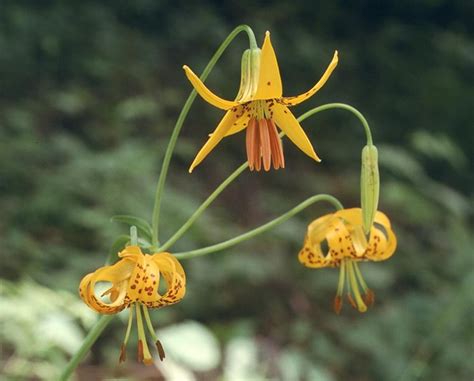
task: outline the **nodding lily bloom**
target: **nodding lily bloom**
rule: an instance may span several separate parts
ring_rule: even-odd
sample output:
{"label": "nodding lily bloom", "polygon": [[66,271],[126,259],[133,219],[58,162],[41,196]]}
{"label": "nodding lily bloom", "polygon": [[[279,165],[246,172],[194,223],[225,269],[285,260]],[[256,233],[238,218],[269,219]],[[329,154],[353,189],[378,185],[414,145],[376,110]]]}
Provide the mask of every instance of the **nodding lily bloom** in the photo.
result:
{"label": "nodding lily bloom", "polygon": [[297,105],[313,96],[326,82],[337,65],[338,61],[338,54],[336,50],[331,62],[320,80],[309,90],[301,95],[288,97],[282,97],[282,84],[277,59],[270,38],[270,33],[266,32],[265,40],[261,49],[248,50],[244,53],[242,61],[242,74],[241,87],[236,100],[232,101],[223,99],[211,92],[193,72],[187,65],[183,67],[188,78],[198,93],[209,103],[218,108],[225,110],[226,114],[208,140],[198,153],[190,167],[189,173],[206,157],[225,136],[232,135],[247,128],[246,139],[247,156],[250,169],[259,171],[263,167],[267,172],[273,163],[273,169],[284,168],[285,164],[282,145],[276,127],[283,131],[294,144],[301,150],[316,161],[320,161],[303,129],[288,107]]}
{"label": "nodding lily bloom", "polygon": [[[337,314],[342,309],[344,287],[347,287],[347,298],[351,305],[360,312],[365,312],[368,306],[374,302],[375,295],[367,286],[358,267],[358,261],[384,261],[393,255],[397,245],[396,237],[392,231],[390,222],[386,215],[381,212],[376,212],[374,222],[368,235],[364,234],[362,210],[359,208],[341,210],[319,218],[309,224],[303,247],[299,254],[299,259],[302,264],[311,268],[340,267],[340,273],[337,294],[334,300],[334,308]],[[360,288],[362,288],[363,296],[361,295]]]}
{"label": "nodding lily bloom", "polygon": [[[130,308],[129,320],[124,341],[121,348],[120,362],[126,361],[126,345],[128,341],[133,321],[134,314],[136,315],[138,331],[138,360],[150,366],[153,362],[147,343],[143,322],[144,318],[150,334],[156,345],[161,361],[165,356],[163,347],[157,338],[149,317],[148,308],[159,308],[179,302],[185,295],[186,280],[184,271],[181,265],[174,256],[166,252],[149,255],[144,255],[138,246],[128,246],[118,254],[121,260],[110,266],[104,266],[85,276],[80,283],[79,292],[81,297],[89,307],[102,314],[115,314],[126,308]],[[96,288],[101,283],[109,283],[110,287],[99,296]],[[160,295],[160,280],[161,276],[166,281],[167,291]]]}

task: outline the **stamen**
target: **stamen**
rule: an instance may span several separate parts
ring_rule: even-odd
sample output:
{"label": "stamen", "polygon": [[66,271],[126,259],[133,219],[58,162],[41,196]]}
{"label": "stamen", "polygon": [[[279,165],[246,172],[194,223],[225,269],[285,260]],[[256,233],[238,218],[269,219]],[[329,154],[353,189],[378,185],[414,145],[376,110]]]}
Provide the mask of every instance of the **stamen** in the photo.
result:
{"label": "stamen", "polygon": [[145,317],[146,324],[151,336],[155,343],[161,362],[165,357],[165,353],[163,347],[161,343],[158,339],[157,337],[150,318],[147,307],[144,305],[142,305],[143,311],[143,313]]}
{"label": "stamen", "polygon": [[341,296],[337,295],[338,296],[335,296],[333,303],[333,308],[335,312],[335,313],[339,315],[342,308],[343,302],[343,300]]}
{"label": "stamen", "polygon": [[357,308],[359,312],[366,312],[367,308],[360,294],[359,288],[353,266],[353,261],[349,261],[348,263],[349,275],[350,284],[357,304]]}
{"label": "stamen", "polygon": [[371,289],[367,289],[365,292],[363,299],[365,299],[364,300],[368,307],[369,306],[373,305],[375,301],[375,294]]}
{"label": "stamen", "polygon": [[143,344],[142,340],[139,339],[138,342],[138,349],[137,347],[138,355],[138,362],[143,362],[144,358],[143,349]]}
{"label": "stamen", "polygon": [[156,340],[155,344],[157,348],[158,353],[161,361],[165,358],[165,353],[162,345],[160,341],[158,340]]}
{"label": "stamen", "polygon": [[119,364],[126,361],[126,348],[124,344],[121,345],[119,360]]}
{"label": "stamen", "polygon": [[342,308],[343,300],[342,296],[344,287],[345,275],[345,262],[344,259],[341,263],[340,268],[338,286],[337,290],[337,294],[334,300],[333,306],[336,313],[337,314],[339,314]]}
{"label": "stamen", "polygon": [[368,287],[364,279],[358,266],[357,262],[354,262],[354,267],[357,278],[364,292],[363,301],[369,306],[373,304],[375,300],[375,296],[374,292],[370,289]]}
{"label": "stamen", "polygon": [[260,146],[261,144],[261,155],[263,158],[263,165],[265,171],[269,171],[271,166],[271,156],[272,154],[270,142],[270,138],[266,119],[260,119],[259,122]]}
{"label": "stamen", "polygon": [[284,168],[285,164],[281,139],[278,134],[276,127],[272,119],[267,119],[267,124],[269,133],[270,141],[271,152],[273,167],[275,169]]}
{"label": "stamen", "polygon": [[[252,118],[249,122],[246,133],[246,143],[247,157],[250,170],[252,171],[255,169],[257,158],[260,162],[260,156],[258,144],[259,142],[258,138],[257,123],[256,119]],[[258,151],[258,157],[256,154]]]}
{"label": "stamen", "polygon": [[131,330],[131,328],[133,320],[133,309],[135,305],[136,304],[132,304],[129,308],[130,308],[129,317],[126,331],[124,340],[122,346],[121,344],[121,349],[120,353],[119,362],[120,363],[124,362],[126,359],[126,348],[129,338]]}
{"label": "stamen", "polygon": [[350,281],[350,274],[349,265],[350,261],[351,260],[347,261],[346,272],[347,293],[347,299],[351,305],[354,309],[357,309],[357,306],[352,296],[352,289]]}
{"label": "stamen", "polygon": [[257,172],[261,170],[261,146],[260,135],[258,129],[258,125],[256,122],[256,125],[254,135],[253,157],[254,159],[254,168]]}
{"label": "stamen", "polygon": [[142,362],[146,365],[151,365],[153,362],[151,355],[149,351],[144,330],[141,312],[140,308],[137,304],[136,312],[137,318],[138,338],[139,336],[138,345],[138,361]]}

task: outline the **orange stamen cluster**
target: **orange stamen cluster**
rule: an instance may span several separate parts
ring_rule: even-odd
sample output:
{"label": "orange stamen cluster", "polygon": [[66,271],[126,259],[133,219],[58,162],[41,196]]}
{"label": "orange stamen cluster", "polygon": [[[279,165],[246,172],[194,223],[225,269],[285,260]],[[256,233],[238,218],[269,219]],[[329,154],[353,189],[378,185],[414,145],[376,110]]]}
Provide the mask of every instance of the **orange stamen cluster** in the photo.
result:
{"label": "orange stamen cluster", "polygon": [[269,119],[260,119],[252,118],[249,122],[246,135],[246,141],[247,157],[250,170],[261,171],[263,161],[263,168],[265,171],[269,171],[272,164],[274,169],[284,168],[285,166],[282,143],[273,120]]}

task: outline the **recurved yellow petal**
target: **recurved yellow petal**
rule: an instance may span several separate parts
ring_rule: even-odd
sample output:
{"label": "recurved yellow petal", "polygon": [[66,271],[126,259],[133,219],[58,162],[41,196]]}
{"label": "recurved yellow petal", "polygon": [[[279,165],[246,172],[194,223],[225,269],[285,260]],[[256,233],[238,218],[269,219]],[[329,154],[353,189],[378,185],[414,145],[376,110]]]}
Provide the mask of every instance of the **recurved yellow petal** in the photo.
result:
{"label": "recurved yellow petal", "polygon": [[352,250],[353,250],[348,230],[344,223],[338,218],[332,225],[328,231],[326,237],[328,245],[329,251],[327,256],[326,256],[328,260],[332,262],[335,260],[341,260],[345,257],[350,256]]}
{"label": "recurved yellow petal", "polygon": [[317,219],[312,222],[308,227],[308,231],[307,233],[310,241],[314,244],[320,244],[326,237],[327,232],[332,226],[336,219],[333,214],[328,214]]}
{"label": "recurved yellow petal", "polygon": [[267,30],[261,52],[261,57],[259,78],[257,90],[253,100],[262,100],[276,98],[280,98],[282,95],[282,83],[278,64],[276,56],[270,40],[270,34]]}
{"label": "recurved yellow petal", "polygon": [[204,85],[204,84],[199,78],[188,66],[184,65],[183,68],[187,77],[195,89],[201,97],[209,103],[216,107],[224,110],[228,110],[238,105],[238,102],[226,100],[216,95]]}
{"label": "recurved yellow petal", "polygon": [[294,144],[306,154],[318,162],[321,161],[314,150],[310,141],[302,128],[299,123],[289,109],[285,106],[277,103],[272,107],[273,115],[273,120],[277,125],[288,137]]}
{"label": "recurved yellow petal", "polygon": [[388,218],[383,212],[377,211],[375,215],[374,222],[375,222],[382,225],[386,229],[387,229],[391,228],[391,224],[389,219]]}
{"label": "recurved yellow petal", "polygon": [[233,108],[226,113],[221,121],[218,126],[198,153],[190,167],[189,172],[191,173],[195,167],[201,163],[204,159],[215,147],[223,138],[226,135],[233,125],[238,126],[239,125],[238,120],[245,115],[243,115],[243,110],[242,106],[238,106]]}
{"label": "recurved yellow petal", "polygon": [[163,305],[171,304],[179,302],[184,296],[186,291],[186,279],[184,270],[178,260],[172,255],[168,253],[161,253],[153,255],[152,259],[157,265],[159,267],[168,287],[166,291],[163,295],[160,295],[160,303]]}
{"label": "recurved yellow petal", "polygon": [[358,225],[362,225],[362,213],[360,208],[349,208],[351,209],[346,209],[338,210],[334,215],[343,219],[347,222],[354,226]]}
{"label": "recurved yellow petal", "polygon": [[307,235],[305,240],[304,245],[300,252],[299,251],[298,259],[304,266],[312,268],[322,268],[327,266],[328,262],[322,252],[320,244],[313,244]]}
{"label": "recurved yellow petal", "polygon": [[283,97],[282,100],[285,104],[289,106],[293,106],[298,104],[308,99],[315,94],[318,90],[322,88],[331,75],[333,71],[337,65],[338,61],[338,53],[339,52],[335,51],[333,58],[322,77],[320,79],[311,89],[304,93],[300,95],[293,97]]}

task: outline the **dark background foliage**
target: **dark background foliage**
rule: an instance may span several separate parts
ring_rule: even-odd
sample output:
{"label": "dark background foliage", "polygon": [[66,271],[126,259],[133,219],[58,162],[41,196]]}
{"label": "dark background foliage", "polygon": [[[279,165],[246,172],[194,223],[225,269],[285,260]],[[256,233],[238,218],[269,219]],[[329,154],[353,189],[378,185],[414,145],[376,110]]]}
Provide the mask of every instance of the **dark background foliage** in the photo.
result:
{"label": "dark background foliage", "polygon": [[[240,379],[371,380],[471,380],[473,347],[472,170],[474,59],[474,8],[469,1],[261,1],[222,2],[218,1],[0,1],[0,249],[1,256],[0,371],[5,379],[53,379],[93,321],[75,293],[80,278],[102,264],[116,235],[128,232],[126,226],[110,223],[111,215],[126,213],[149,219],[161,161],[175,120],[191,88],[180,67],[186,63],[199,73],[224,37],[239,23],[249,23],[261,44],[265,30],[271,30],[287,96],[302,93],[317,80],[337,48],[340,54],[340,63],[327,85],[314,97],[296,108],[295,115],[326,102],[346,102],[360,109],[368,119],[379,151],[382,182],[380,208],[391,216],[400,247],[390,261],[361,266],[378,300],[364,316],[346,307],[338,317],[330,309],[337,281],[337,270],[309,270],[296,261],[308,222],[331,209],[317,204],[271,232],[219,254],[183,262],[188,275],[188,294],[181,304],[152,314],[161,327],[187,320],[201,322],[218,340],[223,358],[214,370],[193,372],[198,379],[233,379],[228,369],[239,364],[229,348],[232,343],[250,343],[254,351],[242,350],[251,366],[241,365]],[[223,240],[271,219],[315,193],[332,193],[348,207],[358,206],[360,151],[364,143],[363,130],[353,116],[343,111],[327,111],[302,123],[323,161],[318,166],[285,141],[287,169],[269,173],[244,173],[213,205],[172,251],[196,248]],[[172,163],[162,217],[163,239],[172,234],[223,179],[244,159],[244,134],[224,140],[191,176],[186,168],[223,113],[197,98],[185,124]],[[157,379],[162,371],[133,365],[133,358],[124,366],[116,368],[118,348],[125,326],[117,318],[94,347],[78,374],[87,380],[119,375],[133,379]],[[228,49],[206,83],[226,99],[235,96],[240,76],[240,56],[247,43],[243,35]],[[52,329],[62,333],[61,340],[45,333]]]}

